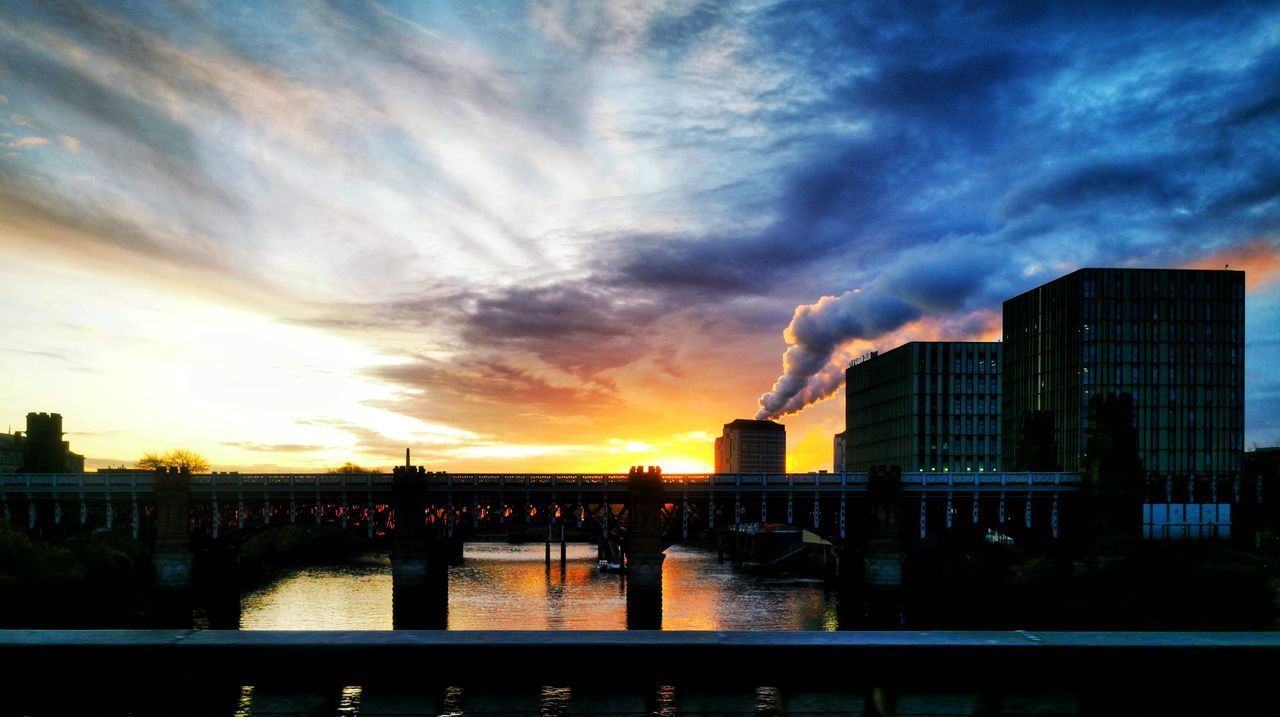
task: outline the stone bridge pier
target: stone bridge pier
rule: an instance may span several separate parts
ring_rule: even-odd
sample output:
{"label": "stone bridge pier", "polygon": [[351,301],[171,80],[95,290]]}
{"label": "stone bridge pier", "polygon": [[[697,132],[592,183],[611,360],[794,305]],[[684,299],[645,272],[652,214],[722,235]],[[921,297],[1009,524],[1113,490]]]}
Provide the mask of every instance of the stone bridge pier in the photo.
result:
{"label": "stone bridge pier", "polygon": [[170,591],[189,590],[192,585],[192,556],[189,534],[190,508],[190,473],[185,469],[157,469],[155,488],[155,531],[154,553],[155,581],[158,589]]}
{"label": "stone bridge pier", "polygon": [[629,520],[624,549],[627,569],[626,582],[627,629],[662,629],[662,567],[665,556],[663,552],[663,524],[661,512],[664,503],[661,468],[645,467],[631,467],[627,483]]}
{"label": "stone bridge pier", "polygon": [[438,525],[426,523],[427,493],[427,474],[424,467],[405,466],[394,469],[393,485],[394,520],[391,555],[393,585],[392,590],[393,626],[398,629],[448,629],[448,545]]}
{"label": "stone bridge pier", "polygon": [[190,543],[189,530],[191,497],[189,470],[159,468],[157,472],[155,484],[155,535],[152,561],[155,572],[155,584],[157,592],[154,619],[159,626],[191,628],[193,599],[193,556]]}
{"label": "stone bridge pier", "polygon": [[899,515],[902,498],[901,470],[896,466],[876,466],[869,472],[866,526],[867,539],[863,562],[868,617],[874,625],[900,626],[902,594],[904,554]]}

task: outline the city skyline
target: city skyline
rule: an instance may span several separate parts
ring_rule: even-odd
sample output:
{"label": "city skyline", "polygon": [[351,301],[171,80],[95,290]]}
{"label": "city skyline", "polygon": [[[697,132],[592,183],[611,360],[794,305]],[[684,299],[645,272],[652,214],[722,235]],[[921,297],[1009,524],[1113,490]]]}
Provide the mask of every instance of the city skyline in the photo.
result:
{"label": "city skyline", "polygon": [[1247,271],[1245,446],[1280,439],[1280,268],[1277,80],[1280,13],[1263,5],[1220,9],[1029,9],[1016,5],[929,14],[863,6],[650,4],[433,6],[173,8],[147,5],[68,9],[11,2],[0,20],[0,245],[7,275],[0,291],[0,401],[15,429],[29,410],[61,412],[73,447],[94,467],[133,461],[144,451],[191,448],[220,468],[394,465],[407,444],[424,464],[452,470],[616,470],[651,463],[671,472],[710,470],[714,435],[727,420],[783,414],[791,471],[829,467],[832,434],[845,430],[840,380],[850,357],[916,340],[998,339],[1001,301],[1083,266],[1224,268]]}

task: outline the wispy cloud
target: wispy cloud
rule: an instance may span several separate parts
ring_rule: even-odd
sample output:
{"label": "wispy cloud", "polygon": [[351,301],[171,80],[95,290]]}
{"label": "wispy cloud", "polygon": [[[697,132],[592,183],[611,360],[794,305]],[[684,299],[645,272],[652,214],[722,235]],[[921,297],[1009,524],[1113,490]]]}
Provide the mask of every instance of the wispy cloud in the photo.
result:
{"label": "wispy cloud", "polygon": [[4,146],[14,149],[24,150],[49,144],[49,139],[38,136],[24,136],[12,140],[4,144]]}
{"label": "wispy cloud", "polygon": [[[517,8],[476,5],[257,4],[21,7],[0,19],[7,153],[0,157],[0,248],[243,306],[293,324],[345,336],[402,361],[358,372],[394,388],[378,407],[458,430],[457,450],[503,440],[520,445],[605,446],[610,437],[659,444],[654,436],[701,431],[754,410],[763,391],[772,413],[793,411],[830,395],[845,353],[916,334],[981,335],[1005,297],[1083,264],[1249,263],[1253,305],[1277,291],[1265,256],[1280,220],[1280,48],[1275,7],[1090,3],[1032,8],[1023,3],[937,8],[846,3],[583,3],[548,1]],[[371,449],[394,451],[403,438],[331,425]],[[1277,365],[1280,354],[1262,348],[1249,353],[1250,365]],[[1263,388],[1280,383],[1274,369],[1254,369],[1251,380]],[[813,319],[829,314],[842,318],[821,331]],[[1248,420],[1280,420],[1265,405]]]}

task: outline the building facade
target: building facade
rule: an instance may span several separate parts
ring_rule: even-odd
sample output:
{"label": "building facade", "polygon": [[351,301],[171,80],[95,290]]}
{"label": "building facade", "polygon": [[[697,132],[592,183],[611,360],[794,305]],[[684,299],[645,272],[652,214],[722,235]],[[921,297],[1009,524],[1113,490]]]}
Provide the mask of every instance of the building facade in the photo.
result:
{"label": "building facade", "polygon": [[786,473],[786,442],[785,427],[781,424],[766,420],[738,419],[724,425],[722,436],[715,439],[715,472],[720,473]]}
{"label": "building facade", "polygon": [[23,452],[21,438],[21,434],[6,434],[0,434],[0,473],[9,473],[16,472],[23,463]]}
{"label": "building facade", "polygon": [[913,342],[855,362],[846,370],[846,459],[843,471],[864,471],[878,465],[897,465],[904,471],[973,472],[1000,470],[1001,442],[1001,344],[989,342]]}
{"label": "building facade", "polygon": [[843,472],[847,463],[846,442],[846,434],[842,432],[834,435],[833,440],[833,472]]}
{"label": "building facade", "polygon": [[[1020,471],[1018,435],[1039,418],[1052,424],[1052,447],[1060,470],[1079,471],[1086,467],[1093,397],[1130,394],[1140,456],[1148,477],[1226,476],[1240,472],[1244,423],[1244,272],[1217,270],[1089,269],[1078,270],[1004,302],[1004,468]],[[1036,453],[1024,446],[1023,456]]]}
{"label": "building facade", "polygon": [[84,471],[84,456],[71,451],[68,442],[63,439],[61,414],[37,413],[27,413],[26,422],[26,431],[0,435],[0,472],[59,473],[68,472],[75,473]]}

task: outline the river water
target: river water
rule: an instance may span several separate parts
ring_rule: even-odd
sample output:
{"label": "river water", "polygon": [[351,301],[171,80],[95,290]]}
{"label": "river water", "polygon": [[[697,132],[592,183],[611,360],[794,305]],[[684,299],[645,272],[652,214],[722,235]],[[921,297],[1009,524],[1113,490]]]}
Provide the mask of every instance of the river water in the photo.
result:
{"label": "river water", "polygon": [[[557,559],[546,569],[543,545],[467,544],[463,564],[449,570],[449,629],[462,630],[625,630],[625,592],[621,576],[598,572],[596,546],[569,544],[567,565],[562,572]],[[836,630],[836,598],[817,581],[757,577],[738,573],[727,563],[718,563],[714,552],[675,545],[666,551],[663,584],[664,630]],[[364,561],[340,566],[294,568],[242,597],[240,627],[246,630],[392,630],[390,562],[383,556],[372,556]]]}

